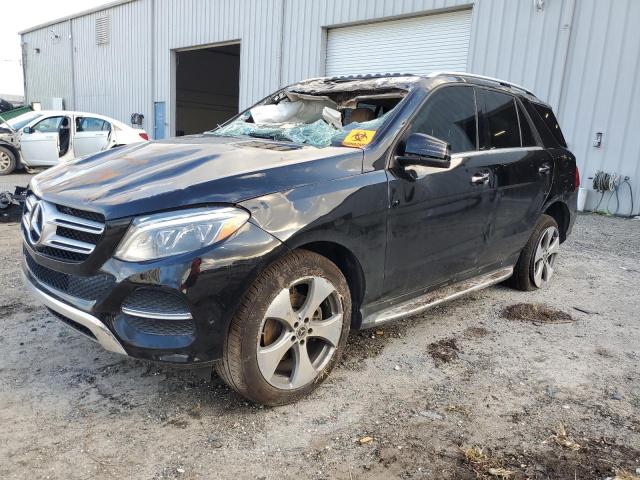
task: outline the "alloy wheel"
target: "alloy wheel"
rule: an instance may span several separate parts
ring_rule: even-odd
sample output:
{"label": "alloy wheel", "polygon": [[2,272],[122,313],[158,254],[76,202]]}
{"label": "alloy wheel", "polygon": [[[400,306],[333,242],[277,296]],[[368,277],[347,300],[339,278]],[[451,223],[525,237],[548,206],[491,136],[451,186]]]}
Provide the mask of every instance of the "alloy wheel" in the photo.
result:
{"label": "alloy wheel", "polygon": [[6,170],[10,168],[11,164],[11,159],[8,154],[2,151],[0,151],[0,172],[6,171]]}
{"label": "alloy wheel", "polygon": [[541,288],[545,286],[551,279],[554,273],[555,264],[559,250],[560,241],[558,229],[553,225],[544,230],[538,242],[533,261],[533,280],[536,287]]}
{"label": "alloy wheel", "polygon": [[343,320],[342,301],[334,285],[325,278],[315,276],[299,279],[278,293],[269,306],[262,323],[257,346],[257,358],[260,371],[267,382],[276,388],[289,390],[301,388],[311,383],[318,377],[334,355],[342,334]]}

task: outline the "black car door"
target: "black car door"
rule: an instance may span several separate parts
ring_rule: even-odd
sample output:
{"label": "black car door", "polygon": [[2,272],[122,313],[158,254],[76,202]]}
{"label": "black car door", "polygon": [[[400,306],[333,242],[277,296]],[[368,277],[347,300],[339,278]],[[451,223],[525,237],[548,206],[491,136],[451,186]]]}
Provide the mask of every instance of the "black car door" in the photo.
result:
{"label": "black car door", "polygon": [[491,228],[489,233],[487,247],[484,254],[479,260],[479,267],[484,270],[490,270],[503,265],[513,264],[519,253],[526,243],[538,218],[551,186],[553,171],[552,157],[539,145],[539,140],[534,136],[528,116],[517,99],[513,96],[506,93],[477,87],[476,92],[478,110],[480,141],[480,151],[486,152],[496,174],[497,197],[490,221]]}
{"label": "black car door", "polygon": [[[411,133],[424,133],[448,142],[451,147],[452,158],[450,168],[438,168],[422,166],[396,167],[389,169],[389,196],[390,206],[387,229],[387,250],[385,268],[385,294],[392,297],[445,283],[473,275],[477,266],[477,257],[483,251],[488,230],[488,221],[495,199],[495,174],[486,164],[486,158],[477,151],[477,118],[474,89],[470,86],[445,86],[432,92],[413,118],[401,138],[405,139]],[[402,154],[403,146],[402,140],[396,148],[395,154]]]}

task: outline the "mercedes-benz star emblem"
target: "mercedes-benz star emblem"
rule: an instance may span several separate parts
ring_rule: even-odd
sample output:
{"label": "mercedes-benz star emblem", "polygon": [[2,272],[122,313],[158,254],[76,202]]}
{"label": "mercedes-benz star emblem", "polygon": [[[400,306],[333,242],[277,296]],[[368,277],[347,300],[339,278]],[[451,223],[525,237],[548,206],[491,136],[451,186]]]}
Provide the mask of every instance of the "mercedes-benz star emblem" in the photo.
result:
{"label": "mercedes-benz star emblem", "polygon": [[28,219],[25,223],[25,227],[28,227],[27,233],[29,242],[35,247],[43,247],[49,245],[54,238],[57,230],[56,209],[54,205],[42,200],[35,202],[31,210],[28,214]]}
{"label": "mercedes-benz star emblem", "polygon": [[43,214],[43,210],[42,203],[38,201],[33,208],[29,220],[30,228],[29,233],[30,239],[33,244],[37,245],[41,239],[42,235],[42,230],[44,222]]}

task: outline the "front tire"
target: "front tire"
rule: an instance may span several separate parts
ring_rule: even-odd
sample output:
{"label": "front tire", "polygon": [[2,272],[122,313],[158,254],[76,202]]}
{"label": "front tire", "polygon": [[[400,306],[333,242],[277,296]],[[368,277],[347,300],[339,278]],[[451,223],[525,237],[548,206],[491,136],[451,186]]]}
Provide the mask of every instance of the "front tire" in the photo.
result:
{"label": "front tire", "polygon": [[559,252],[560,236],[558,225],[553,217],[543,214],[538,221],[515,266],[513,276],[507,281],[512,287],[524,291],[530,291],[546,287],[554,275],[557,258]]}
{"label": "front tire", "polygon": [[12,151],[4,147],[0,147],[0,175],[7,175],[11,173],[16,169],[17,163],[16,158]]}
{"label": "front tire", "polygon": [[223,358],[216,366],[216,371],[231,388],[252,401],[271,406],[291,403],[312,392],[329,374],[341,357],[349,331],[351,319],[351,298],[347,281],[336,265],[321,255],[305,250],[297,250],[269,266],[251,285],[232,320],[223,350]]}

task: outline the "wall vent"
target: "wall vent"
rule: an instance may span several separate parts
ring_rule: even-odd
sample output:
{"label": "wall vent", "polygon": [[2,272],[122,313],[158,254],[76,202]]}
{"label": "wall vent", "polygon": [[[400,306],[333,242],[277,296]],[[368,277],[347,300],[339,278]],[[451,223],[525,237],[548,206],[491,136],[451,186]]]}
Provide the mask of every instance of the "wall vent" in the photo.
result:
{"label": "wall vent", "polygon": [[107,45],[110,43],[109,16],[104,16],[102,17],[98,17],[95,22],[96,28],[96,45]]}

